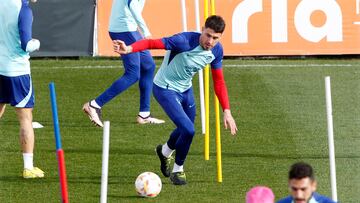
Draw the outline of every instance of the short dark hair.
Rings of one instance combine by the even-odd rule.
[[[290,169],[289,174],[289,180],[294,179],[298,179],[309,178],[312,180],[316,179],[315,178],[314,174],[313,169],[310,165],[304,162],[298,162],[294,164],[293,164]]]
[[[225,24],[226,26],[224,19],[220,16],[216,15],[212,15],[207,18],[205,24],[205,28],[209,28],[213,30],[217,33],[223,33],[225,29]]]

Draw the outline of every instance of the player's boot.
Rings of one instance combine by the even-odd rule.
[[[137,117],[137,123],[142,124],[160,124],[165,123],[165,121],[157,118],[153,117],[150,115],[147,117],[143,117],[139,115]]]
[[[185,172],[173,172],[172,174],[171,172],[170,179],[174,185],[183,185],[187,184]]]
[[[101,109],[95,107],[90,104],[90,102],[88,102],[83,105],[83,111],[87,114],[90,119],[95,125],[99,127],[103,127],[103,124],[101,118]]]
[[[44,176],[44,171],[43,171],[37,167],[33,167],[33,169],[32,170],[28,169],[24,169],[23,172],[23,178],[27,179],[32,178],[43,178]]]
[[[170,176],[171,168],[170,169],[171,159],[173,158],[169,157],[170,158],[165,157],[162,153],[162,146],[161,144],[156,147],[156,152],[159,158],[161,163],[160,168],[162,173],[165,177],[169,177]]]

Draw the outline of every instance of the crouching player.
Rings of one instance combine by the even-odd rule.
[[[156,150],[161,162],[160,168],[164,176],[169,177],[173,184],[178,185],[185,185],[187,182],[183,166],[195,133],[194,122],[196,110],[192,86],[192,78],[198,71],[204,68],[207,64],[211,64],[211,69],[215,92],[223,109],[223,119],[225,128],[229,128],[232,135],[236,135],[237,129],[235,121],[232,116],[229,103],[227,90],[223,75],[222,67],[223,51],[222,45],[218,43],[225,28],[225,23],[222,17],[214,15],[209,17],[206,21],[201,33],[189,32],[184,32],[168,37],[153,40],[147,39],[136,42],[128,46],[123,41],[117,40],[113,40],[114,51],[121,54],[126,54],[141,51],[147,49],[164,49],[168,50],[161,66],[154,78],[153,93],[156,99],[176,126],[176,129],[171,133],[167,142],[163,145],[158,145]],[[172,172],[170,168],[171,155],[176,150],[175,163]]]

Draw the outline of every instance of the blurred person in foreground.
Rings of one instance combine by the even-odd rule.
[[[303,162],[299,162],[292,165],[289,171],[288,183],[289,189],[291,195],[288,196],[278,201],[277,203],[336,203],[329,198],[319,194],[315,192],[317,188],[317,184],[314,173],[313,168],[308,164]]]
[[[275,197],[271,189],[265,186],[257,186],[252,188],[247,192],[246,197],[246,203],[274,203],[275,201]]]
[[[198,71],[204,68],[207,64],[211,64],[211,69],[215,92],[223,109],[223,120],[225,128],[229,128],[232,135],[236,135],[237,127],[231,113],[230,108],[227,89],[223,75],[222,63],[223,55],[223,46],[219,43],[225,28],[225,22],[221,16],[212,15],[207,19],[201,33],[193,32],[184,32],[160,39],[150,39],[142,40],[127,46],[125,42],[118,40],[113,41],[114,51],[121,54],[127,54],[140,51],[147,49],[166,49],[167,51],[161,66],[154,78],[153,93],[155,98],[176,126],[176,128],[170,135],[168,140],[165,144],[156,146],[156,151],[161,163],[160,168],[165,177],[169,177],[173,184],[178,185],[185,185],[187,182],[183,166],[191,145],[195,132],[194,122],[196,111],[192,85],[192,78]],[[170,165],[171,163],[171,154],[176,151],[174,166],[171,173]]]
[[[1,2],[0,7],[0,119],[5,111],[6,103],[14,107],[20,124],[20,142],[23,154],[23,160],[24,164],[23,175],[24,178],[40,178],[44,177],[44,172],[33,164],[33,155],[35,138],[32,123],[32,112],[34,105],[34,94],[30,71],[29,53],[38,50],[40,46],[39,40],[32,38],[32,26],[33,16],[28,0],[6,0]],[[36,0],[32,0],[35,4]]]
[[[88,102],[83,105],[83,110],[94,124],[99,127],[103,127],[103,124],[101,116],[101,109],[104,105],[127,89],[139,80],[140,98],[140,106],[139,113],[136,120],[140,124],[160,124],[166,121],[153,117],[150,113],[150,103],[153,77],[155,69],[155,64],[153,58],[148,50],[144,50],[140,52],[128,54],[121,54],[121,59],[122,59],[125,71],[123,75],[113,82],[113,84],[96,98]],[[133,43],[144,38],[150,38],[151,34],[142,16],[142,11],[146,0],[113,0],[109,25],[109,34],[112,40],[121,40],[128,44]],[[127,108],[124,103],[124,108]]]

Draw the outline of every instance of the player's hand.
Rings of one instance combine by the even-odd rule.
[[[228,129],[229,128],[232,135],[235,135],[236,134],[238,129],[237,128],[235,121],[232,116],[231,113],[232,112],[228,109],[225,109],[223,113],[224,114],[223,119],[224,119],[223,122],[224,120],[225,129]]]
[[[30,52],[29,53],[33,52],[37,50],[39,50],[40,46],[40,41],[36,39],[31,39],[26,45],[26,52]]]
[[[126,54],[131,53],[132,49],[132,47],[131,46],[127,46],[123,41],[119,40],[113,40],[113,46],[114,52],[121,54]]]

